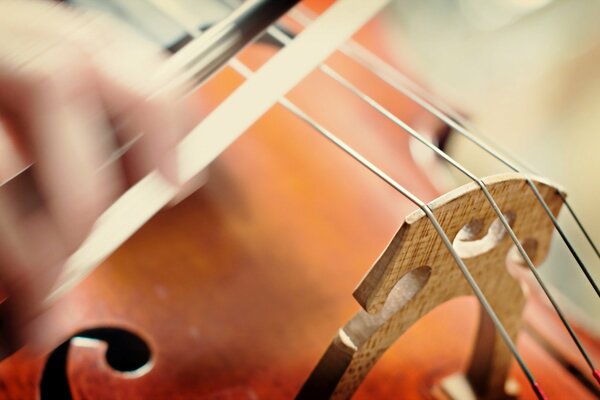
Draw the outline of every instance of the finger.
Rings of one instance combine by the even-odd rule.
[[[0,356],[4,356],[19,348],[25,341],[26,326],[40,311],[40,305],[60,273],[59,267],[66,256],[65,248],[55,224],[48,214],[31,195],[31,186],[33,182],[26,179],[30,174],[23,173],[0,188],[0,281],[2,285],[2,295],[7,297],[0,305]]]
[[[122,122],[117,133],[122,143],[137,141],[125,158],[126,173],[138,180],[156,168],[172,183],[177,184],[177,172],[172,150],[188,131],[190,116],[190,105],[181,97],[180,93],[159,91],[162,82],[150,79],[142,82],[137,78],[125,83],[125,77],[131,74],[131,69],[134,65],[145,70],[134,71],[133,75],[150,77],[159,71],[163,63],[161,59],[153,57],[154,53],[146,56],[138,52],[134,57],[128,68],[121,71],[121,75],[117,78],[117,67],[106,62],[101,62],[96,56],[98,85],[103,99],[112,118]]]
[[[134,140],[138,141],[124,161],[127,173],[139,179],[157,167],[171,182],[176,183],[176,169],[175,160],[171,151],[187,131],[190,107],[185,101],[181,100],[181,93],[159,91],[168,81],[170,77],[159,74],[163,69],[166,57],[160,48],[134,34],[126,27],[109,19],[99,17],[78,31],[76,35],[69,35],[69,40],[87,50],[91,62],[95,68],[99,89],[108,111],[113,119],[120,121],[118,135],[123,143],[128,143]],[[98,35],[96,31],[101,29],[105,32],[110,25],[110,35]],[[81,40],[92,36],[95,40]],[[120,53],[123,57],[113,57]]]
[[[176,107],[176,103],[163,98],[159,99],[156,98],[142,103],[131,116],[132,123],[129,127],[129,131],[123,131],[125,135],[131,135],[141,131],[143,135],[128,155],[128,165],[137,177],[144,176],[152,170],[157,168],[172,184],[179,185],[178,181],[176,160],[173,153],[175,147],[185,132],[181,125],[181,111]]]
[[[34,173],[49,212],[56,222],[66,245],[73,250],[80,244],[95,220],[119,193],[118,176],[114,168],[99,169],[108,155],[111,132],[107,125],[101,103],[95,92],[93,73],[87,66],[70,61],[68,57],[74,57],[81,62],[77,55],[66,53],[58,60],[46,58],[43,65],[30,65],[30,79],[35,79],[34,83],[29,83],[29,90],[32,95],[27,109],[25,134],[29,140],[31,150],[36,161]]]
[[[0,112],[0,185],[1,185],[13,177],[25,168],[30,163],[23,147],[19,142],[15,126],[11,123],[8,118],[4,116]]]

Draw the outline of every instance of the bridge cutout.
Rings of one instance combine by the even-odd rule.
[[[298,399],[321,398],[347,399],[351,397],[372,368],[389,347],[416,322],[437,306],[458,297],[472,295],[472,290],[448,250],[424,213],[420,209],[407,216],[404,223],[354,292],[354,296],[363,309],[338,332],[299,393]],[[511,274],[507,267],[508,255],[513,244],[491,206],[478,186],[471,182],[435,200],[429,205],[449,238],[455,238],[455,246],[461,247],[465,263],[512,340],[516,340],[526,299],[518,274]],[[540,263],[547,255],[554,226],[521,174],[512,173],[489,177],[483,180],[492,196],[511,224],[516,235],[533,258],[533,263]],[[480,320],[470,360],[463,374],[476,398],[498,398],[505,396],[505,385],[512,362],[512,355],[496,331],[488,315],[480,309]],[[550,210],[556,217],[561,207],[564,195],[552,184],[533,179]],[[401,299],[391,307],[388,300]],[[489,227],[484,236],[484,227]]]

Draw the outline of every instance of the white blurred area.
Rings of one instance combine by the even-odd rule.
[[[420,81],[470,119],[478,129],[531,166],[537,173],[558,183],[566,189],[571,203],[596,242],[600,242],[600,184],[600,1],[590,0],[396,0],[388,19],[397,33],[389,44]],[[543,276],[566,297],[566,302],[580,311],[581,322],[600,330],[596,316],[600,315],[600,302],[562,241],[556,236],[551,255],[542,268]],[[457,135],[453,135],[448,151],[480,177],[506,170],[489,156]],[[600,283],[600,263],[564,208],[560,220],[596,281]]]

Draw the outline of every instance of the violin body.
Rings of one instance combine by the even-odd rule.
[[[351,293],[388,244],[414,205],[314,132],[311,127],[281,107],[276,105],[210,166],[206,183],[182,202],[159,213],[74,290],[59,300],[45,315],[51,328],[45,335],[48,345],[42,351],[25,348],[0,363],[0,399],[117,399],[275,399],[294,398],[337,331],[360,307]],[[462,296],[435,309],[402,336],[378,362],[356,393],[356,399],[393,398],[417,399],[444,398],[438,382],[464,369],[471,353],[479,316],[477,300]],[[424,201],[431,201],[441,194],[412,157],[407,135],[319,72],[314,72],[289,95],[306,113],[341,136]],[[518,346],[549,398],[595,398],[527,329],[520,334]],[[433,120],[426,112],[339,54],[328,62],[406,122]],[[200,89],[197,96],[199,118],[206,114],[244,80],[226,67]],[[378,39],[384,26],[376,19],[359,32],[357,39],[382,55],[385,50]],[[256,43],[239,56],[244,63],[256,67],[275,50],[266,45]],[[510,374],[520,387],[519,399],[535,398],[516,365]],[[529,305],[526,318],[538,320],[546,304]],[[308,3],[317,10],[327,6],[316,1]]]

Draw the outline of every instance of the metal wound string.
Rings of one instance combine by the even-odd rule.
[[[407,198],[423,211],[450,252],[453,258],[488,315],[489,315],[498,331],[523,370],[534,390],[539,398],[545,398],[543,394],[539,390],[539,386],[532,375],[501,322],[495,313],[476,282],[456,252],[450,240],[427,204],[396,182],[340,139],[335,136],[313,120],[299,108],[285,98],[281,98],[280,103],[282,105],[295,115],[307,123],[323,136],[339,148]],[[233,60],[230,64],[235,70],[241,73],[242,71],[241,65],[234,66],[236,60]],[[244,76],[248,76],[252,72],[246,68]]]
[[[499,153],[471,133],[476,131],[471,128],[466,120],[454,112],[452,116],[444,115],[446,111],[442,111],[423,98],[416,94],[413,89],[409,87],[414,85],[403,84],[396,81],[392,81],[389,77],[374,69],[365,62],[363,58],[342,48],[339,50],[364,66],[385,82],[418,104],[452,128],[461,135],[491,155],[513,171],[521,173],[523,169],[533,173],[531,168],[527,167],[522,161],[517,162],[525,168],[520,169],[516,167],[514,163],[509,162],[506,156],[502,157]],[[537,200],[544,209],[560,236],[582,271],[599,298],[600,296],[600,289],[564,231],[556,218],[548,207],[535,184],[530,177],[525,176],[528,185],[533,192]],[[560,195],[579,228],[586,238],[591,247],[597,252],[596,246],[578,218],[575,212],[568,203],[565,196],[561,191]]]
[[[449,251],[478,299],[489,316],[506,344],[524,372],[538,398],[545,399],[543,392],[525,363],[509,335],[464,263],[454,248],[450,240],[427,204],[406,189],[345,143],[315,121],[294,104],[285,98],[280,98],[279,103],[299,118],[307,123],[319,133],[343,151],[369,170],[412,202],[423,211]],[[150,1],[161,11],[175,22],[187,30],[192,37],[196,37],[200,34],[196,28],[191,28],[188,23],[181,20],[176,10],[163,8],[163,4],[155,1]],[[232,59],[229,64],[236,71],[246,78],[252,75],[252,71],[236,59]],[[275,28],[270,27],[269,33]]]
[[[511,338],[464,263],[454,248],[450,240],[427,204],[403,187],[348,145],[315,121],[294,104],[285,98],[281,98],[279,103],[299,118],[307,123],[320,134],[373,173],[420,208],[425,214],[449,251],[476,296],[486,312],[490,317],[501,336],[522,369],[539,399],[546,398],[534,377],[521,356]],[[250,76],[253,72],[235,59],[230,61],[230,66],[244,77]]]
[[[433,96],[420,86],[408,78],[394,67],[354,40],[350,40],[338,50],[370,71],[382,80],[418,104],[466,138],[516,173],[524,169],[529,172],[536,174],[533,168],[529,167],[525,162],[512,155],[508,157],[509,152],[503,149],[480,131],[476,130],[470,123],[450,106]],[[527,177],[527,182],[565,243],[596,292],[600,296],[598,288],[558,222],[541,196],[533,181]],[[598,248],[564,195],[560,193],[562,199],[573,219],[599,259],[600,253]],[[288,16],[305,26],[313,19],[307,14],[314,14],[301,5],[289,11]],[[484,142],[482,138],[486,139],[492,146]],[[517,168],[514,163],[522,167]]]
[[[373,99],[361,91],[355,86],[332,69],[326,65],[321,65],[320,70],[335,81],[341,85],[388,119],[400,127],[414,138],[434,152],[479,186],[487,200],[490,204],[509,235],[514,244],[552,305],[564,326],[592,371],[594,378],[598,381],[598,373],[592,360],[566,318],[563,312],[539,274],[533,263],[515,234],[508,221],[491,195],[484,182],[447,154],[431,143],[411,127]],[[289,43],[292,39],[276,27],[272,26],[266,31],[272,36],[283,44]],[[551,215],[552,213],[544,201],[543,203]]]

